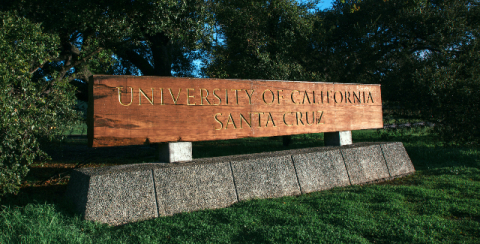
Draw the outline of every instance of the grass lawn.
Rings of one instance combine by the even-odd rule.
[[[52,145],[56,152],[52,154],[53,162],[39,162],[33,167],[18,195],[5,197],[0,203],[0,243],[157,243],[162,242],[185,243],[202,243],[259,242],[275,243],[279,242],[354,243],[480,243],[480,148],[444,148],[427,129],[403,129],[390,132],[358,131],[353,133],[353,141],[402,141],[417,170],[416,174],[403,178],[377,184],[339,188],[299,196],[245,201],[223,209],[184,213],[116,227],[84,221],[65,204],[62,197],[66,189],[69,171],[73,168],[153,161],[153,149],[145,146],[103,149],[88,149],[84,138],[75,138],[60,145]],[[194,143],[194,158],[279,150],[284,149],[279,138],[255,138],[249,139]],[[323,145],[323,134],[295,136],[292,144],[288,149]]]

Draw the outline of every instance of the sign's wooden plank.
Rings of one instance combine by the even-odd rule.
[[[149,143],[180,141],[199,141],[271,136],[379,128],[383,127],[381,94],[380,85],[346,84],[313,82],[299,82],[248,80],[197,79],[191,78],[114,76],[92,76],[89,85],[90,95],[88,119],[89,131],[89,145],[95,147],[129,145]]]

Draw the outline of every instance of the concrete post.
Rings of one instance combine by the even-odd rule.
[[[324,142],[325,146],[339,146],[348,145],[352,144],[352,135],[351,131],[342,131],[338,132],[325,132],[324,135]]]
[[[162,162],[170,163],[177,162],[183,162],[192,161],[192,142],[171,142],[167,143],[162,143],[158,145],[157,153],[156,153],[159,161]]]

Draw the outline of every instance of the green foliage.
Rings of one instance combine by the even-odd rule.
[[[298,80],[381,84],[384,106],[391,111],[395,118],[433,123],[442,140],[454,144],[480,144],[480,129],[476,123],[480,118],[480,61],[479,45],[480,41],[480,6],[478,0],[402,1],[368,0],[336,0],[332,9],[314,12],[312,6],[287,0],[269,1],[235,1],[221,0],[215,6],[217,34],[220,41],[216,43],[211,50],[205,71],[206,76],[221,78],[232,78]]]
[[[237,1],[223,0],[216,3],[215,7],[217,34],[222,41],[215,43],[211,53],[211,57],[205,70],[206,76],[218,78],[238,78],[261,79],[292,80],[320,80],[319,76],[305,68],[306,63],[311,62],[308,54],[310,50],[309,41],[310,36],[313,31],[313,24],[316,17],[312,12],[315,1],[307,4],[300,4],[292,0],[256,1]]]
[[[419,116],[436,124],[436,131],[441,135],[442,139],[452,145],[458,144],[467,145],[480,145],[480,129],[478,122],[480,119],[480,55],[478,49],[479,40],[475,40],[474,47],[470,46],[466,46],[459,47],[458,53],[437,57],[432,60],[426,60],[427,64],[422,63],[420,67],[414,74],[414,80],[418,82],[417,86],[417,91],[412,93],[423,97],[415,100],[421,104],[428,105],[427,109],[421,107],[416,104],[405,103],[406,105],[422,112]]]
[[[67,83],[63,81],[54,83],[46,79],[34,81],[31,79],[36,67],[44,62],[57,56],[58,36],[43,33],[39,24],[34,24],[24,18],[20,17],[13,13],[5,12],[0,12],[0,130],[0,195],[17,192],[22,179],[28,171],[28,167],[36,157],[46,157],[46,155],[40,148],[39,139],[44,138],[51,139],[60,132],[59,128],[66,126],[77,118],[77,114],[74,110],[74,89]],[[54,79],[56,74],[52,74]]]
[[[479,42],[480,38],[480,6],[478,0],[456,0],[422,1],[411,0],[399,1],[369,0],[353,1],[338,0],[334,4],[333,9],[319,13],[322,21],[318,22],[313,40],[314,50],[312,54],[317,61],[310,69],[324,71],[327,81],[338,82],[377,83],[382,84],[382,96],[385,107],[395,112],[398,118],[417,119],[433,123],[443,140],[455,144],[478,144],[480,140],[480,131],[476,121],[480,119],[479,109],[480,104],[479,95],[480,78],[479,74],[480,62]]]
[[[480,144],[480,129],[477,122],[480,118],[479,108],[480,104],[480,54],[479,50],[480,22],[478,15],[480,8],[478,1],[449,0],[451,1],[440,1],[435,4],[419,4],[411,11],[419,13],[416,19],[420,22],[421,32],[411,36],[426,36],[425,40],[411,48],[416,51],[408,59],[404,58],[402,63],[389,75],[383,81],[386,99],[405,108],[405,112],[427,121],[433,122],[438,133],[442,136],[442,140],[451,144]]]
[[[167,0],[142,0],[130,1],[106,0],[102,1],[92,0],[76,0],[60,2],[56,0],[20,0],[10,2],[0,5],[0,10],[16,11],[33,22],[42,24],[45,32],[56,35],[60,38],[60,44],[57,49],[60,54],[57,58],[44,65],[42,76],[47,75],[51,72],[56,71],[60,73],[59,79],[67,78],[87,82],[89,75],[97,73],[136,74],[164,76],[171,76],[173,71],[180,76],[189,75],[193,67],[191,63],[196,56],[194,51],[204,44],[209,42],[210,36],[209,28],[213,14],[209,9],[210,1],[198,0],[185,0],[179,1]]]

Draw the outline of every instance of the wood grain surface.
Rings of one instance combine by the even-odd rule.
[[[208,79],[193,78],[118,76],[95,75],[90,78],[89,85],[88,128],[89,146],[96,147],[134,145],[150,143],[185,141],[201,141],[231,139],[249,137],[261,137],[354,130],[378,128],[383,128],[381,90],[379,85],[309,82]]]

